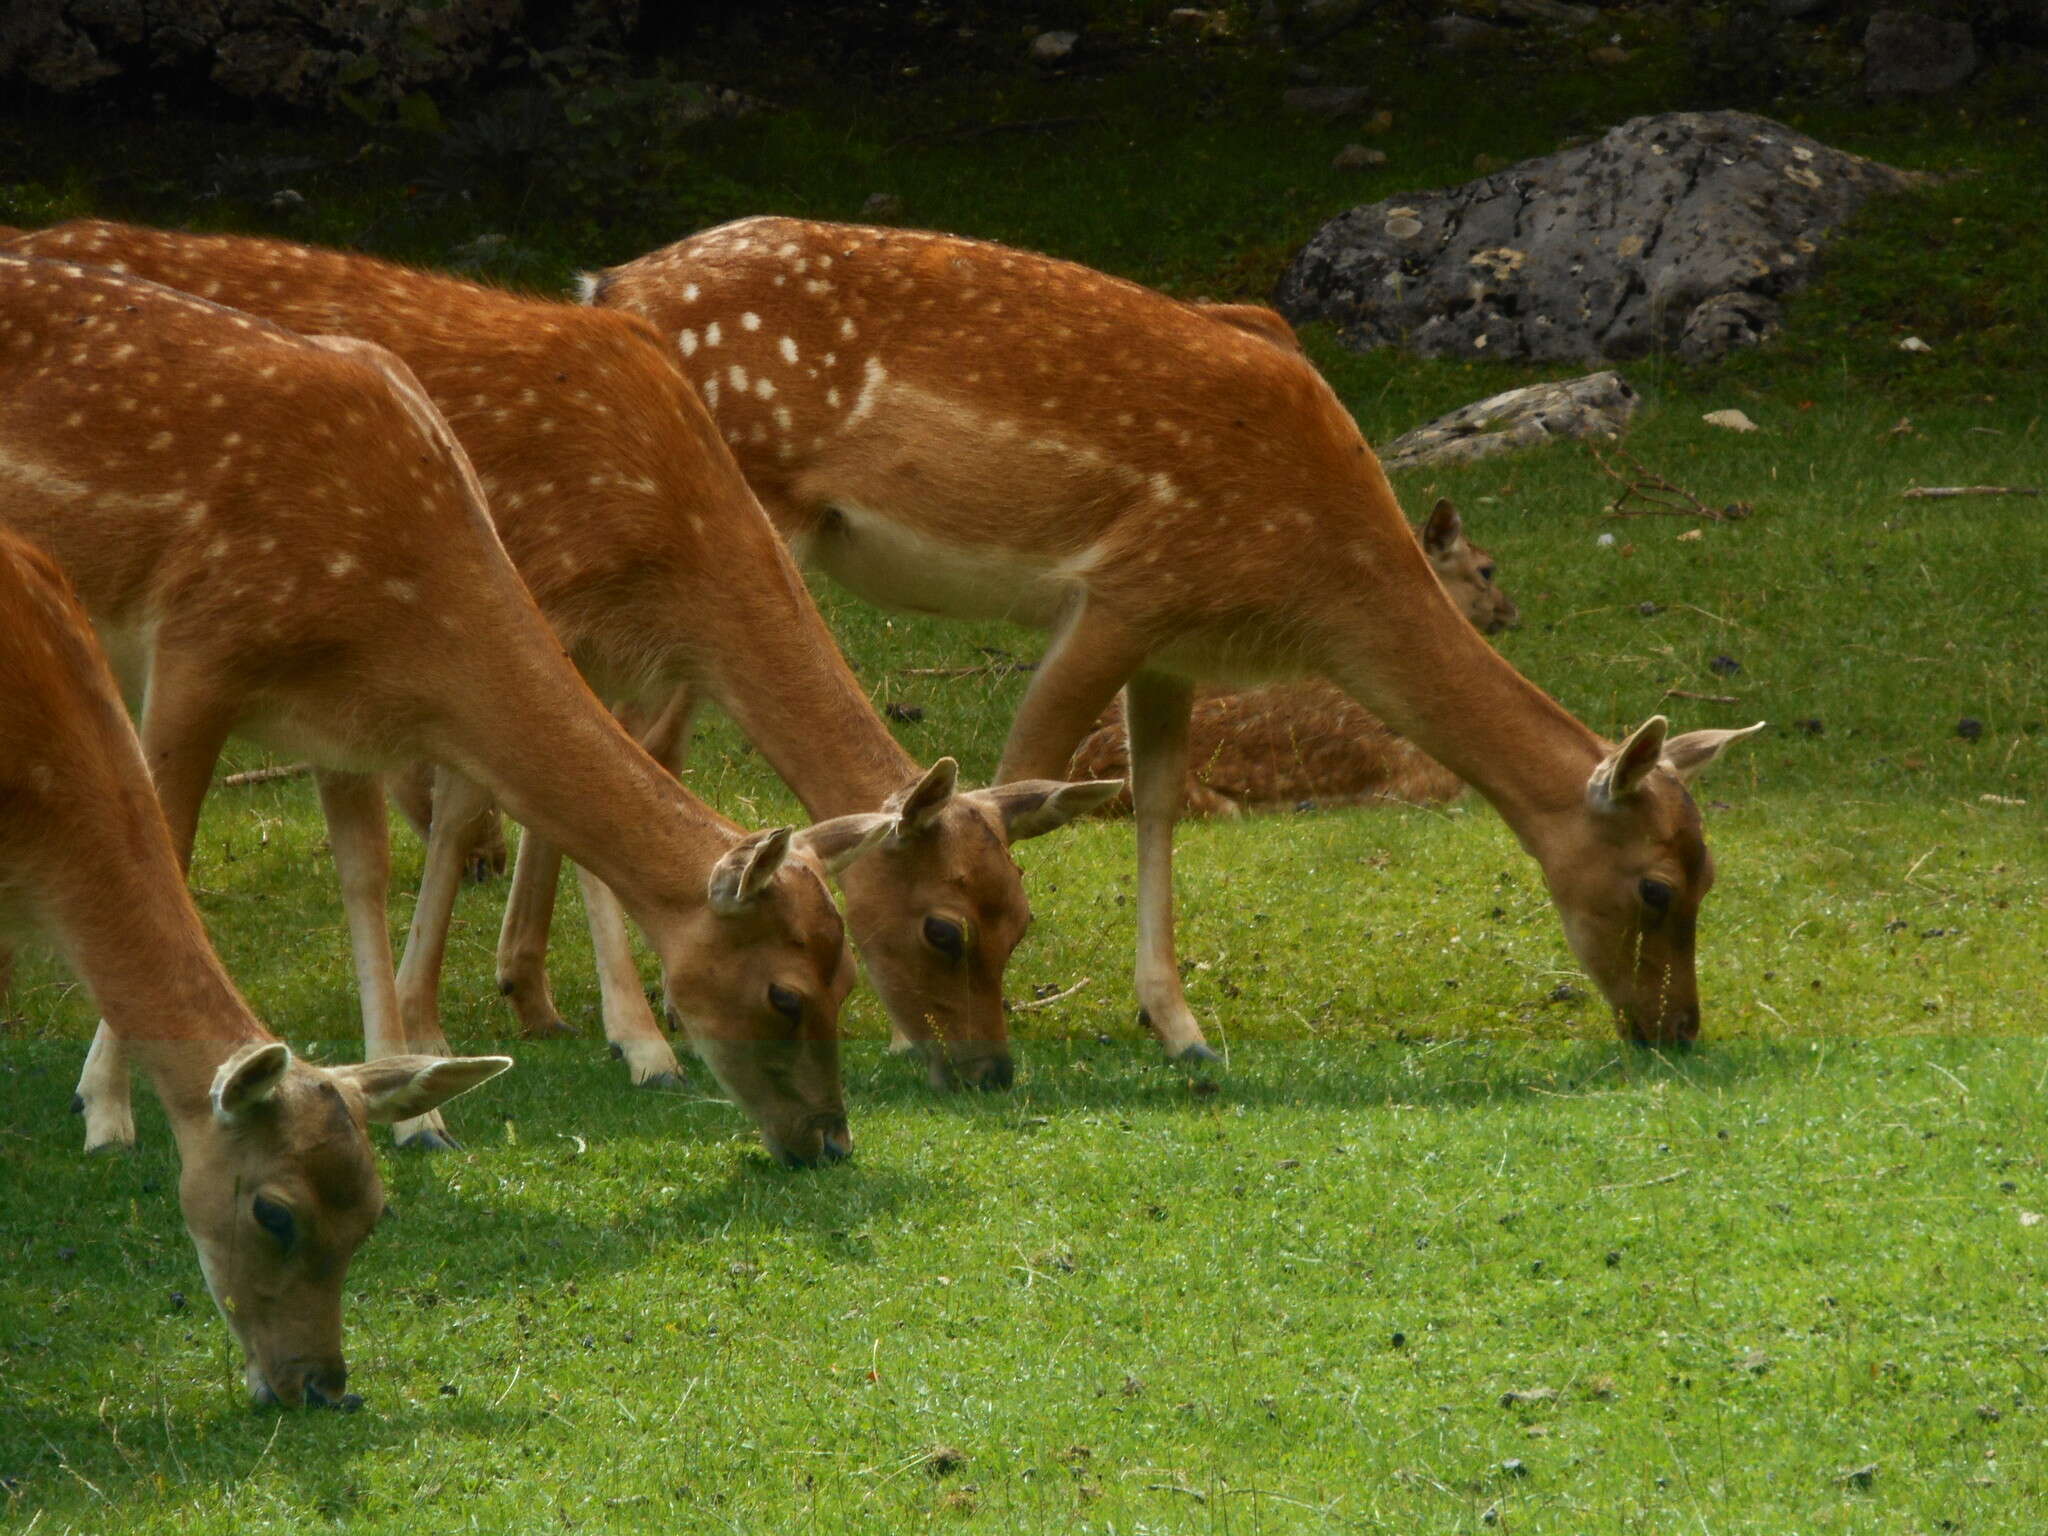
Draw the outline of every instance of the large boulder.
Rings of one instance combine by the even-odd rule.
[[[1972,28],[1966,20],[1947,20],[1913,11],[1888,9],[1873,13],[1865,32],[1865,90],[1877,100],[1941,94],[1963,83],[1977,68],[1977,55]]]
[[[1359,350],[1401,344],[1424,356],[1458,355],[1589,362],[1671,350],[1700,361],[1766,339],[1779,325],[1779,300],[1810,277],[1827,234],[1875,193],[1912,187],[1920,177],[1832,148],[1771,120],[1741,112],[1668,113],[1630,120],[1587,145],[1519,163],[1458,187],[1359,207],[1327,223],[1300,252],[1279,283],[1274,302],[1291,320],[1333,322],[1342,341]]]
[[[1626,433],[1641,399],[1618,372],[1604,371],[1583,377],[1511,390],[1468,405],[1404,434],[1379,448],[1378,456],[1387,470],[1470,463],[1514,450],[1567,439],[1613,440]]]

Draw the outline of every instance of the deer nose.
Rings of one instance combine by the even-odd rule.
[[[308,1370],[303,1381],[304,1402],[311,1407],[331,1408],[341,1412],[355,1412],[363,1406],[361,1395],[345,1392],[347,1373],[344,1365],[338,1362],[330,1366],[317,1366]]]
[[[1007,1091],[1013,1086],[1015,1074],[1013,1059],[1006,1053],[998,1053],[960,1064],[959,1075],[964,1084],[982,1091],[993,1092]]]
[[[853,1145],[850,1129],[842,1116],[820,1127],[821,1160],[827,1163],[841,1162],[851,1156]]]

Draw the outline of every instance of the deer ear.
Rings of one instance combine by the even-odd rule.
[[[1767,722],[1760,721],[1748,728],[1734,729],[1709,729],[1690,732],[1667,741],[1662,748],[1661,765],[1687,785],[1729,745],[1764,730]]]
[[[281,1041],[272,1040],[243,1048],[221,1065],[210,1090],[213,1111],[217,1119],[226,1124],[233,1124],[273,1096],[293,1058],[289,1046]]]
[[[847,815],[820,822],[794,834],[793,846],[811,853],[835,876],[875,847],[898,828],[898,817],[886,812]]]
[[[994,808],[1003,824],[1007,842],[1012,843],[1049,833],[1102,806],[1124,789],[1123,780],[1096,780],[1071,783],[1054,780],[1022,780],[975,792],[976,796]]]
[[[734,915],[743,910],[766,890],[787,857],[793,832],[789,826],[753,833],[722,856],[713,868],[708,885],[708,900],[713,911],[722,916]]]
[[[1669,723],[1664,716],[1656,715],[1645,721],[1618,747],[1596,766],[1588,780],[1587,800],[1596,809],[1610,808],[1636,793],[1647,775],[1658,766]]]
[[[420,1115],[502,1073],[513,1065],[512,1059],[504,1056],[444,1057],[408,1054],[330,1068],[333,1078],[353,1084],[363,1095],[367,1120],[376,1123],[390,1123]]]
[[[1421,540],[1424,550],[1432,556],[1446,554],[1463,535],[1462,522],[1452,502],[1447,499],[1439,499],[1422,527]]]
[[[919,781],[890,799],[885,808],[896,815],[896,835],[908,839],[929,830],[953,799],[957,789],[958,765],[954,758],[944,757],[935,762]]]

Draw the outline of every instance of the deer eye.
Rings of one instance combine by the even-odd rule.
[[[923,934],[926,941],[935,949],[949,958],[957,960],[964,954],[966,934],[962,925],[952,920],[936,916],[927,916],[923,923]]]
[[[768,996],[771,1007],[794,1024],[800,1024],[802,1020],[802,998],[796,991],[778,984],[771,984],[768,990]]]
[[[1673,889],[1663,882],[1651,879],[1643,879],[1639,884],[1639,895],[1644,906],[1657,913],[1662,913],[1668,909],[1673,899]]]
[[[1495,565],[1488,564],[1478,568],[1478,575],[1485,582],[1492,583],[1495,572]]]
[[[263,1195],[257,1195],[252,1202],[251,1212],[255,1221],[275,1238],[282,1247],[289,1249],[296,1239],[296,1222],[292,1211],[286,1206]]]

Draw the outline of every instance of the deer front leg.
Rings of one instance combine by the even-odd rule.
[[[489,792],[454,770],[440,767],[436,773],[433,815],[420,891],[397,977],[399,1005],[411,1051],[446,1055],[449,1049],[439,1022],[438,991],[448,930],[477,824],[490,808]]]
[[[522,1020],[522,1032],[530,1039],[571,1032],[552,1000],[546,969],[546,954],[562,859],[559,849],[529,831],[521,839],[498,947],[498,985]],[[688,745],[688,731],[696,700],[692,690],[684,685],[651,717],[624,705],[615,712],[655,760],[678,773]],[[630,972],[630,947],[622,924],[613,924],[605,915],[608,896],[595,905],[586,901],[602,993],[620,971],[609,967],[606,957],[625,951]],[[604,1010],[607,1038],[620,1045],[621,1035],[614,1027],[614,1012],[608,1001]]]
[[[645,996],[630,944],[624,913],[610,889],[579,866],[577,872],[586,908],[598,978],[604,1031],[615,1056],[627,1063],[633,1085],[671,1089],[681,1084],[681,1067]]]
[[[201,661],[162,649],[152,660],[138,735],[181,868],[188,871],[201,809],[220,753],[233,722],[232,712],[205,682],[209,671]],[[86,1151],[132,1146],[136,1139],[132,1107],[132,1082],[123,1051],[106,1023],[101,1020],[72,1100],[72,1109],[84,1117]]]
[[[1154,1032],[1170,1059],[1186,1062],[1218,1060],[1185,1000],[1175,955],[1172,874],[1173,829],[1183,800],[1188,764],[1188,731],[1194,690],[1187,680],[1154,672],[1139,672],[1125,688],[1125,710],[1131,750],[1133,803],[1138,847],[1138,915],[1136,984],[1141,1020]]]
[[[365,1060],[407,1054],[410,1049],[394,977],[388,920],[389,838],[383,790],[376,778],[361,774],[321,771],[315,774],[350,936],[350,944],[362,1015]],[[438,1110],[393,1126],[396,1144],[426,1151],[457,1147]]]

